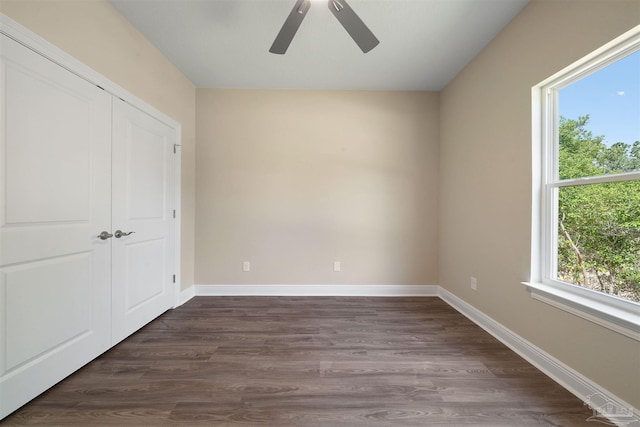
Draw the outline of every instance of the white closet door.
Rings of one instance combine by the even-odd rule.
[[[0,419],[100,354],[110,346],[111,282],[111,240],[102,240],[97,237],[101,231],[110,231],[111,193],[111,95],[8,38],[0,34],[0,361]]]
[[[125,338],[170,308],[173,302],[174,244],[174,146],[176,139],[176,132],[167,125],[120,100],[113,100],[113,211],[112,218],[113,230],[131,234],[113,238],[113,330],[113,345]]]

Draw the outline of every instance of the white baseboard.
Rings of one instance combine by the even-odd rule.
[[[479,326],[579,398],[600,415],[594,412],[594,416],[589,421],[603,420],[602,415],[615,424],[621,426],[640,426],[640,411],[606,390],[523,338],[442,287],[439,287],[439,297]]]
[[[176,303],[175,304],[173,308],[176,308],[182,305],[191,299],[196,295],[195,290],[195,286],[190,286],[190,287],[181,291],[177,297]]]
[[[195,296],[202,296],[373,296],[407,297],[412,296],[438,296],[438,286],[419,285],[307,285],[195,285]]]

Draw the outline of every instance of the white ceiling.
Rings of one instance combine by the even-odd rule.
[[[296,0],[110,0],[115,7],[198,87],[215,88],[297,88],[320,89],[417,90],[440,91],[530,0],[348,0],[350,5],[380,41],[380,45],[364,55],[326,6],[326,1],[315,1],[285,55],[270,54],[268,50],[293,6]]]

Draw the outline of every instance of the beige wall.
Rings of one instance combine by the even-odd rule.
[[[436,285],[437,254],[438,95],[433,93],[333,91],[259,90],[223,90],[197,89],[197,101],[196,284],[373,284]],[[252,272],[242,273],[242,261],[251,261]],[[342,273],[333,272],[333,261],[342,261]]]
[[[181,280],[183,289],[193,284],[194,258],[194,237],[195,141],[195,86],[183,75],[124,18],[105,0],[78,1],[38,0],[0,0],[0,11],[143,100],[182,124],[182,242]]]
[[[439,284],[517,333],[636,407],[640,407],[640,346],[638,342],[532,299],[520,282],[528,280],[530,272],[531,180],[531,88],[547,77],[640,23],[640,1],[630,1],[538,1],[534,0],[504,31],[451,82],[441,94]],[[478,277],[478,291],[470,291],[470,276]]]

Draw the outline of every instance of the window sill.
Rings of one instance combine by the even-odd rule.
[[[562,284],[554,286],[537,282],[522,282],[529,290],[533,298],[612,330],[631,338],[640,341],[640,307],[636,304],[621,300],[586,289],[575,286]]]

